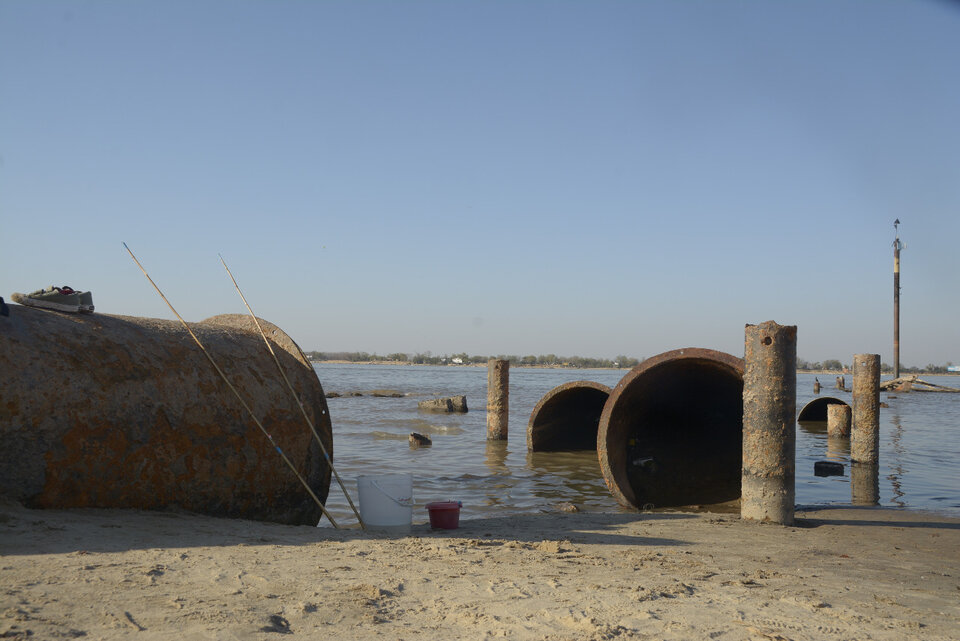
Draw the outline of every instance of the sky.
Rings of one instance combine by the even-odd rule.
[[[892,364],[894,219],[902,221],[901,363],[909,367],[960,361],[960,4],[941,0],[682,1],[512,1],[412,2],[0,0],[0,296],[59,284],[92,291],[98,313],[175,319],[126,252],[126,243],[180,314],[189,321],[247,311],[217,256],[223,256],[256,314],[278,325],[306,351],[416,352],[646,358],[674,348],[703,347],[743,356],[744,326],[769,320],[798,327],[798,356],[811,362],[873,352]]]

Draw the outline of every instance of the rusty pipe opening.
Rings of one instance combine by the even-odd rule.
[[[538,403],[534,409],[528,422],[527,435],[528,451],[555,451],[594,450],[597,446],[597,436],[601,414],[610,393],[610,387],[591,381],[574,381],[556,387],[547,393]]]
[[[832,404],[837,404],[848,405],[845,401],[832,397],[821,397],[812,400],[805,405],[798,414],[797,422],[827,422],[827,407]]]
[[[667,352],[646,360],[628,373],[612,391],[601,416],[597,441],[600,463],[606,484],[615,498],[624,506],[639,508],[649,505],[662,507],[724,502],[740,497],[744,360],[728,354],[708,349],[687,348]]]

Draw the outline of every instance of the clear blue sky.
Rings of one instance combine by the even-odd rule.
[[[0,295],[60,283],[91,290],[100,313],[173,318],[122,247],[125,240],[186,320],[246,311],[216,256],[222,253],[258,315],[279,325],[306,350],[648,357],[681,346],[707,347],[743,355],[743,324],[771,320],[798,325],[798,353],[810,361],[870,352],[892,363],[892,247],[896,217],[903,241],[901,361],[907,366],[960,360],[960,4],[934,0],[547,2],[70,1],[1,0],[0,13]]]

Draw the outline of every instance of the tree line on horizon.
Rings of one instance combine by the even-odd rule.
[[[797,358],[797,370],[820,371],[852,371],[851,366],[836,359],[829,359],[822,362],[817,361],[811,362]],[[935,374],[948,374],[948,368],[954,364],[949,361],[942,365],[928,364],[924,367],[906,366],[901,363],[900,370],[900,374],[918,374],[922,373]],[[881,362],[881,373],[893,374],[893,366],[885,362]]]
[[[310,361],[381,362],[397,362],[424,365],[455,365],[484,364],[492,358],[508,360],[512,366],[631,369],[645,360],[620,355],[612,359],[596,358],[576,356],[538,355],[498,355],[494,356],[478,355],[469,355],[464,352],[451,355],[433,355],[430,351],[412,354],[399,352],[382,355],[364,352],[328,352],[313,351],[305,353]],[[809,361],[798,357],[796,369],[810,371],[851,371],[851,366],[837,359],[829,359],[822,361]],[[906,366],[900,365],[901,374],[947,374],[953,362],[948,362],[942,365],[928,364],[924,367]],[[881,372],[889,374],[893,372],[893,367],[886,363],[881,363]]]
[[[586,368],[617,368],[630,369],[640,363],[642,359],[620,355],[613,359],[593,358],[577,356],[537,355],[497,355],[493,356],[477,355],[469,355],[464,352],[454,354],[434,355],[430,352],[408,354],[399,352],[382,355],[364,352],[324,352],[315,351],[304,353],[312,361],[382,362],[398,362],[427,365],[453,365],[484,364],[492,358],[508,360],[512,366],[528,366]]]

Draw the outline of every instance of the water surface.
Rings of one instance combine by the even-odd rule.
[[[526,427],[535,404],[551,389],[569,381],[590,380],[614,387],[628,370],[550,369],[510,368],[509,439],[505,442],[486,441],[486,367],[319,364],[314,365],[326,393],[347,393],[394,389],[404,397],[347,396],[328,399],[333,427],[335,466],[357,504],[356,477],[362,474],[408,473],[413,475],[415,523],[427,522],[426,502],[451,499],[463,501],[462,519],[553,510],[560,503],[573,503],[585,511],[624,511],[611,496],[603,480],[596,452],[526,452]],[[889,406],[880,410],[879,505],[935,510],[960,517],[960,394],[916,393],[880,395]],[[799,505],[851,503],[849,443],[827,438],[824,423],[797,426],[796,500]],[[417,400],[465,394],[470,411],[465,414],[435,414],[418,411]],[[344,525],[356,521],[336,481],[332,481],[326,508]],[[813,398],[813,374],[798,374],[797,412]],[[835,460],[845,465],[844,476],[815,477],[814,461]],[[821,377],[824,386],[819,396],[834,396],[850,404],[851,394],[831,388],[832,376]],[[410,449],[407,438],[412,431],[431,436],[433,447]],[[960,388],[960,377],[923,376],[924,380]]]

